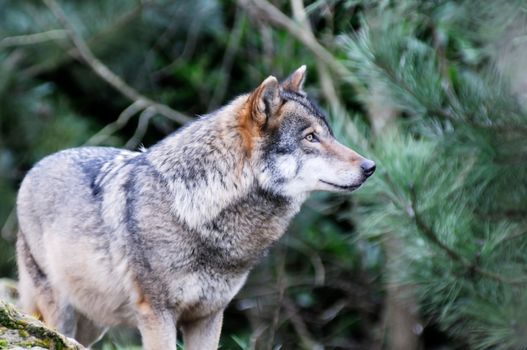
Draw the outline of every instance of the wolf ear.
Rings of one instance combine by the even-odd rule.
[[[305,81],[306,73],[306,67],[304,64],[295,71],[282,83],[282,87],[286,90],[290,90],[292,91],[299,92],[303,91],[303,85]]]
[[[270,118],[277,112],[281,104],[280,89],[280,85],[277,79],[273,76],[269,76],[254,90],[250,97],[251,109],[253,119],[260,125],[264,125],[267,121]]]

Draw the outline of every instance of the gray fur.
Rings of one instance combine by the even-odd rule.
[[[22,303],[27,312],[40,313],[46,322],[88,344],[98,339],[107,327],[122,324],[137,326],[141,331],[145,349],[175,349],[175,324],[182,326],[187,350],[217,348],[223,310],[243,285],[252,266],[284,232],[309,192],[319,189],[341,191],[322,183],[311,184],[310,163],[332,162],[336,168],[324,174],[346,184],[360,185],[365,179],[357,164],[364,159],[352,151],[336,144],[323,113],[303,94],[277,86],[274,78],[269,78],[252,94],[242,96],[220,110],[198,120],[166,138],[144,152],[133,152],[111,148],[85,147],[62,151],[44,158],[29,171],[20,188],[17,205],[20,230],[17,246]],[[314,127],[330,149],[304,141],[302,134],[307,127]],[[250,154],[240,126],[247,115],[255,117],[247,125],[253,125]],[[289,81],[289,89],[302,85],[303,76]],[[253,108],[250,101],[256,101],[259,105]]]

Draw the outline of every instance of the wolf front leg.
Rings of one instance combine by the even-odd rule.
[[[173,314],[167,311],[155,311],[150,308],[146,310],[144,309],[139,312],[137,316],[138,320],[138,326],[142,339],[143,349],[148,350],[158,350],[163,349],[170,350],[176,350],[176,326]]]
[[[187,323],[182,326],[183,334],[183,339],[185,350],[216,350],[218,348],[223,318],[223,310],[220,311],[206,317]]]

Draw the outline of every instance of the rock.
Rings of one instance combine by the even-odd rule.
[[[47,327],[41,322],[33,317],[23,314],[15,309],[13,305],[0,299],[0,349],[26,349],[41,350],[45,349],[56,350],[80,350],[87,349],[75,341]]]

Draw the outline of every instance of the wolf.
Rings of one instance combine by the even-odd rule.
[[[109,326],[128,325],[139,328],[145,349],[176,349],[176,329],[181,329],[186,350],[217,349],[224,310],[243,285],[251,268],[284,233],[289,223],[309,194],[317,190],[348,193],[359,187],[375,171],[375,163],[337,142],[324,114],[303,90],[306,69],[303,65],[281,83],[271,75],[252,92],[238,97],[217,111],[201,117],[150,147],[139,152],[103,147],[83,147],[64,150],[46,157],[36,164],[23,179],[17,198],[18,231],[17,256],[21,305],[26,312],[40,315],[48,325],[88,346],[97,341]]]

